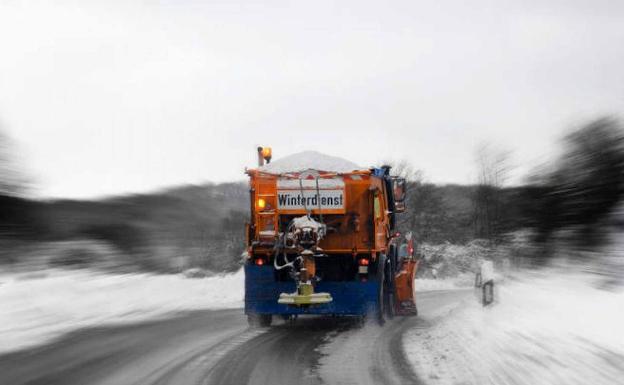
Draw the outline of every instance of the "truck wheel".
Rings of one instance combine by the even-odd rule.
[[[264,327],[268,327],[271,325],[272,321],[272,315],[270,314],[248,314],[248,323],[250,327],[255,328]]]
[[[395,312],[395,297],[393,287],[393,282],[389,280],[386,280],[385,285],[386,294],[385,294],[384,298],[385,314],[388,319],[393,319]],[[391,268],[391,264],[387,264],[388,268],[383,277],[394,277],[391,273],[392,269]]]
[[[383,299],[383,288],[379,291],[381,292],[379,298],[379,305],[378,309],[377,320],[379,325],[382,326],[385,324],[384,308]]]
[[[377,315],[377,319],[380,326],[384,326],[385,320],[384,314],[385,312],[385,302],[384,300],[386,296],[385,283],[385,260],[386,262],[385,256],[382,255],[379,262],[379,266],[382,267],[378,269],[379,279],[378,302]]]
[[[395,314],[395,310],[394,305],[395,307],[395,301],[394,294],[392,293],[388,293],[387,297],[386,310],[386,315],[389,320],[393,319]]]

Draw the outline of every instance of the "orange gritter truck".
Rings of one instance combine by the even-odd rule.
[[[316,314],[365,317],[373,314],[382,324],[387,317],[417,314],[413,284],[418,262],[414,257],[411,235],[402,236],[396,230],[396,216],[405,210],[405,179],[390,176],[390,167],[362,168],[346,160],[313,152],[295,154],[272,163],[272,149],[258,147],[258,167],[245,170],[249,177],[251,209],[250,221],[247,225],[247,251],[245,265],[245,311],[252,326],[269,326],[274,315],[289,320],[303,314]]]

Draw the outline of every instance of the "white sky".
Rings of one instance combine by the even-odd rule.
[[[33,193],[43,197],[89,197],[147,190],[175,184],[244,179],[243,167],[254,165],[256,145],[272,145],[275,158],[298,151],[315,150],[345,157],[364,166],[386,159],[408,159],[433,182],[470,183],[475,178],[475,147],[486,140],[512,152],[518,176],[549,155],[565,128],[603,114],[620,114],[624,109],[624,1],[514,1],[320,1],[113,1],[39,2],[0,0],[0,125],[15,141],[38,188]]]

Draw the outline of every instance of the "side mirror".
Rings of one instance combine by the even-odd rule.
[[[400,213],[404,212],[406,208],[405,206],[406,186],[406,182],[404,178],[392,178],[392,191],[395,205],[394,210],[395,212]]]

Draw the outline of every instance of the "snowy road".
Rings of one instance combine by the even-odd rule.
[[[402,335],[413,328],[428,328],[454,306],[470,296],[473,292],[469,291],[440,291],[424,293],[419,297],[420,317],[396,318],[382,327],[371,324],[359,327],[343,320],[315,318],[300,318],[294,325],[278,323],[270,329],[252,330],[247,328],[246,319],[241,310],[219,310],[190,312],[177,318],[114,328],[94,328],[75,332],[47,346],[0,356],[0,384],[278,384],[393,384],[420,383],[418,373],[414,373],[404,354]]]

